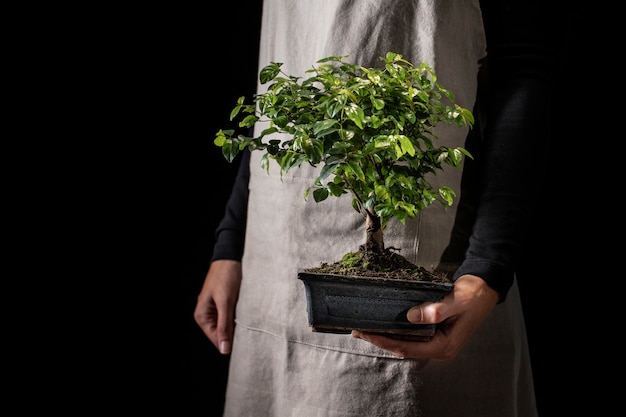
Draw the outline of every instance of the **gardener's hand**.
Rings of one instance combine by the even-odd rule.
[[[425,303],[410,309],[407,314],[407,318],[411,323],[428,324],[441,323],[430,341],[422,342],[399,340],[375,334],[358,331],[353,331],[351,336],[365,340],[402,358],[423,359],[432,359],[446,361],[453,360],[473,333],[490,313],[500,299],[498,293],[487,285],[485,281],[474,275],[464,275],[455,282],[454,289],[441,302],[431,303]]]
[[[194,313],[194,319],[216,348],[223,354],[229,354],[231,350],[234,330],[234,323],[235,307],[238,297],[242,276],[242,269],[241,262],[230,260],[217,260],[212,262],[197,301]]]

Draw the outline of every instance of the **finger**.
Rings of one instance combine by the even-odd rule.
[[[379,334],[357,331],[352,331],[352,337],[358,338],[390,352],[399,358],[406,359],[443,359],[442,350],[445,350],[445,341],[439,336],[435,336],[429,341],[407,341],[386,337]]]
[[[218,314],[217,333],[217,337],[218,343],[215,345],[219,348],[220,353],[225,355],[230,353],[232,348],[232,341],[234,330],[234,318],[230,307],[226,307],[222,310],[222,314]]]

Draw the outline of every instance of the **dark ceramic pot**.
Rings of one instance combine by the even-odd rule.
[[[307,272],[300,271],[297,278],[303,281],[306,293],[309,324],[315,332],[350,333],[352,329],[384,334],[391,337],[413,340],[427,340],[435,334],[436,324],[412,324],[406,318],[406,313],[411,307],[427,302],[439,301],[452,290],[454,284],[446,282],[410,281],[361,277],[352,277],[339,275]]]

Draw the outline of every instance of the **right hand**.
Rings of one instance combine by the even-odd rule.
[[[471,336],[491,312],[499,300],[499,294],[478,276],[466,274],[458,278],[455,282],[453,291],[446,295],[441,301],[424,303],[411,308],[407,313],[407,320],[412,323],[421,324],[432,324],[439,323],[435,335],[428,341],[409,341],[395,339],[376,334],[359,331],[352,331],[352,337],[360,338],[388,351],[401,358],[424,359],[432,359],[444,361],[450,361],[456,358],[458,354]]]
[[[194,319],[216,348],[224,355],[231,353],[234,330],[234,324],[235,308],[239,293],[242,276],[242,267],[241,262],[233,260],[217,260],[212,262],[205,278],[204,284],[198,297],[194,313]]]

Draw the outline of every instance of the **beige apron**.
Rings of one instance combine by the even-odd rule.
[[[397,359],[385,351],[350,336],[312,332],[308,324],[304,286],[296,277],[298,269],[336,260],[346,252],[355,250],[365,239],[363,219],[352,207],[350,197],[330,198],[320,203],[304,200],[303,193],[316,176],[315,169],[306,165],[280,177],[278,165],[272,164],[269,175],[259,166],[260,154],[252,153],[250,165],[250,189],[242,284],[236,315],[236,331],[231,358],[225,408],[225,416],[263,416],[328,417],[333,416],[532,417],[536,416],[526,339],[517,287],[512,288],[505,303],[498,306],[453,362],[441,363]],[[317,60],[328,55],[349,55],[349,60],[368,66],[380,66],[378,58],[388,51],[398,52],[413,63],[428,62],[438,74],[440,82],[455,93],[459,104],[471,109],[475,100],[478,62],[485,54],[485,41],[478,0],[358,0],[264,0],[259,66],[282,61],[287,74],[303,74]],[[401,248],[401,254],[424,267],[434,268],[448,243],[456,208],[444,209],[435,204],[405,226],[392,221],[385,231],[385,245]],[[442,144],[463,147],[468,130],[447,126],[437,131]],[[460,191],[461,171],[450,167],[438,180]]]

